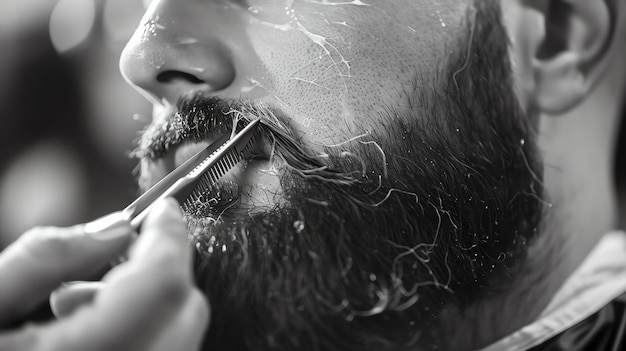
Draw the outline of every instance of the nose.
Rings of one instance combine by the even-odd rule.
[[[241,6],[236,5],[235,1],[219,0],[208,1],[186,0],[153,0],[139,26],[123,52],[120,61],[120,69],[126,80],[156,103],[164,103],[175,104],[180,96],[197,91],[217,93],[230,87],[235,81],[238,73],[233,57],[236,44],[232,39],[232,33],[239,32],[243,28],[235,28],[241,20],[240,12]]]

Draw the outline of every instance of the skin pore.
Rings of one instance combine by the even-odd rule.
[[[187,210],[190,238],[196,249],[196,278],[212,305],[211,325],[205,342],[207,350],[365,350],[454,349],[482,346],[534,319],[577,262],[562,257],[563,236],[558,228],[563,213],[553,208],[564,199],[551,177],[554,170],[544,170],[544,157],[563,166],[558,151],[545,152],[538,136],[545,123],[521,101],[516,76],[520,67],[511,65],[509,34],[500,16],[500,1],[366,1],[335,1],[327,0],[226,2],[152,1],[141,26],[122,57],[122,69],[127,78],[155,103],[155,116],[134,154],[142,159],[141,184],[150,187],[176,164],[174,155],[191,142],[206,142],[214,132],[228,132],[233,118],[262,118],[264,140],[271,160],[250,161],[248,175],[236,181],[225,182],[206,192],[206,202]]]

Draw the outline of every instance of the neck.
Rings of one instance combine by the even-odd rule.
[[[527,260],[514,289],[500,295],[486,298],[461,313],[452,309],[444,311],[441,317],[441,324],[449,325],[451,329],[441,331],[447,338],[450,348],[484,347],[534,321],[546,307],[565,281],[583,261],[603,235],[615,227],[616,205],[613,176],[614,149],[621,113],[616,92],[623,92],[626,85],[619,74],[614,74],[600,83],[590,97],[575,109],[561,116],[541,116],[539,144],[545,164],[544,181],[547,205],[544,231],[530,246]],[[626,74],[626,69],[620,68],[620,73]],[[477,328],[476,320],[482,324]]]
[[[546,116],[542,118],[540,145],[544,151],[546,187],[554,203],[556,220],[566,238],[565,249],[569,272],[578,267],[603,234],[616,226],[616,203],[613,174],[615,142],[619,130],[622,112],[621,102],[626,86],[626,69],[619,58],[607,75],[585,101],[575,109],[565,115],[556,117]]]

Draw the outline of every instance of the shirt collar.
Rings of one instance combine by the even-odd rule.
[[[518,351],[527,350],[544,342],[570,328],[592,315],[620,295],[626,291],[626,232],[612,232],[605,235],[583,262],[565,282],[536,321],[511,334],[480,351],[494,351],[505,350]]]

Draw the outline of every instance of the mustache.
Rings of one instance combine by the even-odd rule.
[[[206,96],[200,93],[180,97],[174,108],[169,111],[161,123],[149,125],[143,132],[134,155],[139,158],[154,161],[162,157],[168,150],[185,142],[196,142],[205,140],[212,136],[239,132],[251,120],[261,117],[272,122],[264,122],[283,129],[283,133],[289,133],[289,127],[266,108],[247,106],[250,104],[243,101],[239,101],[223,99],[213,96]],[[250,115],[250,111],[255,111],[255,116]]]
[[[155,161],[165,155],[170,149],[187,142],[199,142],[216,135],[233,134],[239,132],[252,120],[260,119],[259,132],[262,150],[266,150],[270,159],[280,158],[287,169],[306,179],[328,181],[339,184],[352,184],[358,181],[359,172],[339,171],[321,161],[328,158],[328,153],[317,154],[307,147],[298,135],[287,116],[276,108],[255,101],[231,100],[197,93],[180,98],[175,106],[162,123],[150,125],[144,130],[136,148],[130,155],[141,160]],[[247,155],[253,157],[262,155]]]

